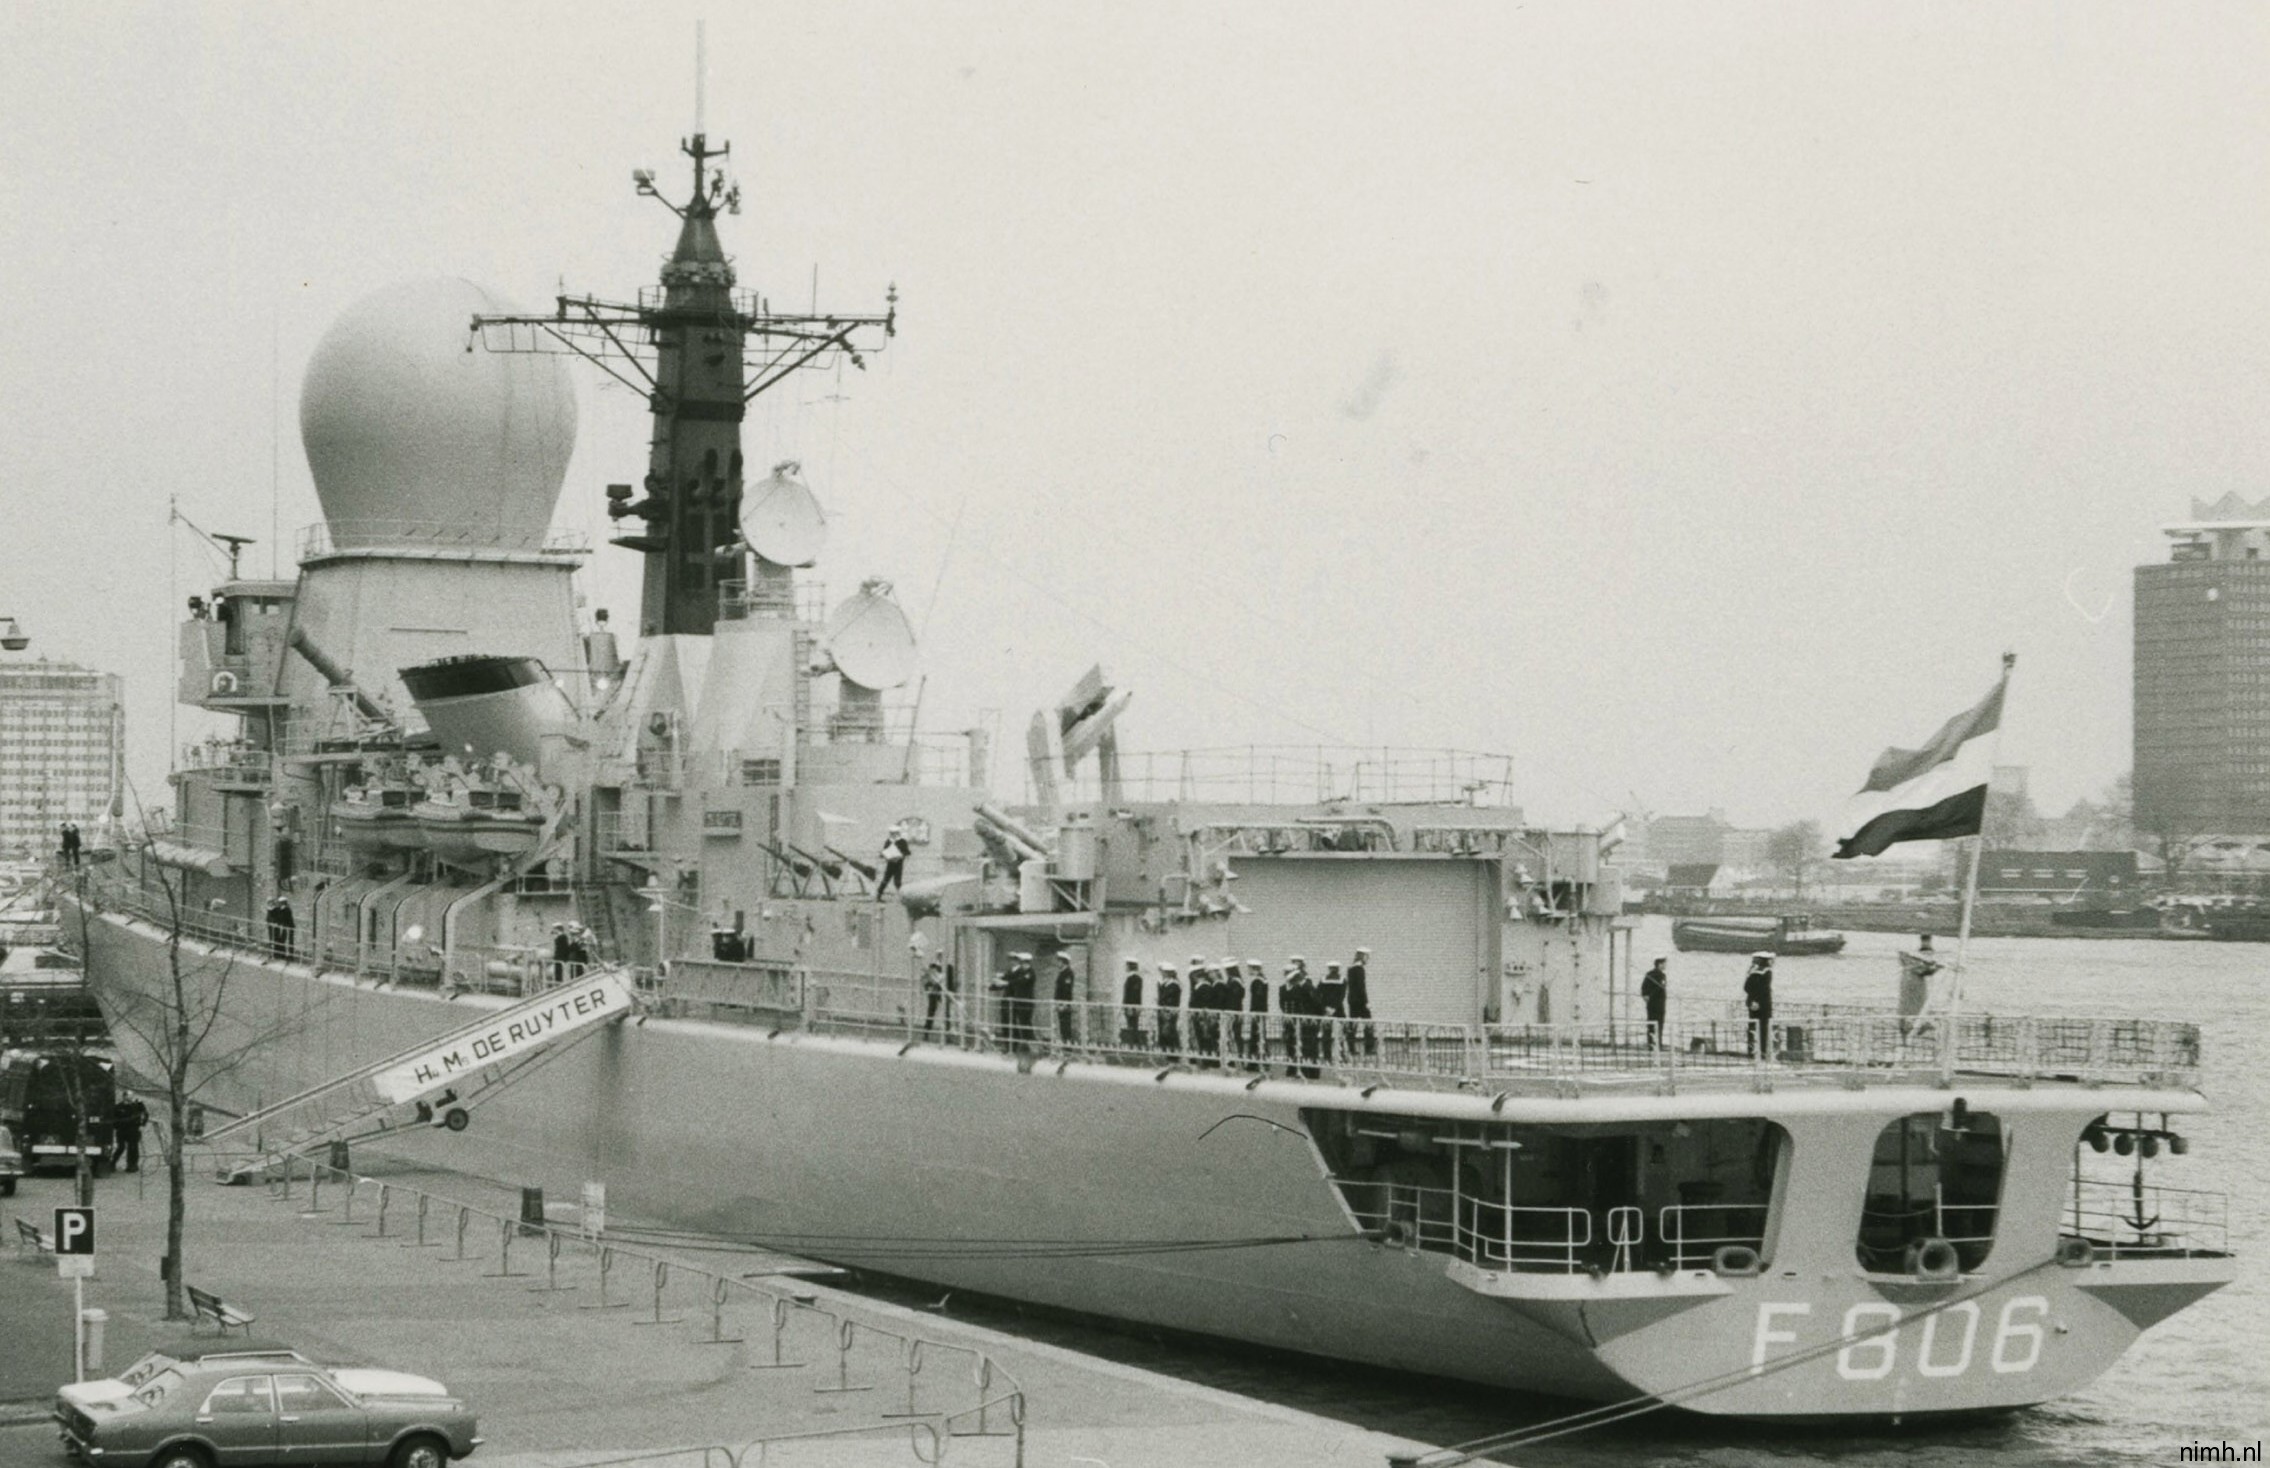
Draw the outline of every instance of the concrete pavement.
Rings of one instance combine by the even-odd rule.
[[[385,1365],[436,1377],[475,1403],[486,1444],[474,1461],[498,1468],[547,1468],[687,1445],[731,1448],[744,1467],[915,1462],[912,1439],[952,1411],[951,1463],[984,1465],[1016,1462],[1005,1394],[1023,1388],[1025,1464],[1371,1468],[1423,1445],[945,1318],[836,1291],[819,1279],[778,1277],[779,1255],[644,1243],[613,1256],[602,1309],[597,1251],[569,1238],[553,1261],[547,1242],[470,1211],[459,1261],[456,1204],[511,1218],[518,1197],[472,1178],[392,1170],[356,1186],[350,1222],[343,1189],[331,1184],[312,1208],[304,1176],[288,1199],[274,1185],[225,1188],[192,1178],[187,1279],[259,1318],[253,1333],[334,1363]],[[70,1367],[70,1289],[46,1258],[0,1260],[0,1462],[63,1465],[43,1404]],[[105,1179],[96,1199],[102,1255],[87,1300],[111,1314],[105,1366],[115,1371],[148,1349],[215,1340],[211,1328],[165,1321],[157,1267],[165,1224],[163,1173]],[[71,1201],[68,1178],[30,1178],[0,1211],[47,1227],[54,1205]],[[978,1436],[979,1355],[991,1363],[983,1436]],[[420,1246],[415,1189],[426,1193],[425,1244]],[[778,1329],[781,1357],[800,1366],[768,1370]],[[383,1236],[377,1214],[380,1181],[388,1188]]]

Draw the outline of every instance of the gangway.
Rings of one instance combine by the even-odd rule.
[[[469,1124],[471,1110],[607,1024],[631,1014],[635,999],[629,971],[608,967],[554,987],[391,1056],[333,1078],[289,1098],[255,1110],[207,1132],[202,1140],[228,1153],[216,1167],[221,1182],[241,1181],[294,1155],[317,1151],[333,1142],[354,1140],[415,1125],[441,1126],[459,1132]],[[228,1141],[249,1138],[250,1147],[230,1154]]]

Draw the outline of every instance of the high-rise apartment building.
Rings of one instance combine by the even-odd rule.
[[[2193,500],[2191,520],[2163,527],[2173,544],[2169,561],[2134,569],[2133,769],[2136,828],[2141,836],[2270,833],[2270,499],[2254,505],[2230,493],[2214,503]]]
[[[0,856],[37,856],[55,851],[62,822],[76,821],[88,846],[110,818],[123,780],[123,715],[120,678],[58,661],[0,660]]]

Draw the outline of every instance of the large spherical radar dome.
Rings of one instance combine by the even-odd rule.
[[[302,441],[335,546],[440,543],[526,548],[542,544],[574,445],[577,416],[573,389],[561,362],[549,355],[491,351],[470,328],[473,316],[518,314],[513,305],[477,283],[455,278],[405,282],[364,297],[335,323],[317,346],[303,381],[300,408]]]

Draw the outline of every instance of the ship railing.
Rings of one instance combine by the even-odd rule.
[[[298,557],[303,561],[362,550],[403,548],[447,552],[512,551],[564,556],[582,555],[590,551],[590,536],[579,529],[556,529],[549,526],[513,527],[468,520],[445,521],[383,518],[370,518],[336,523],[320,522],[303,528],[298,539]]]
[[[1390,1241],[1450,1255],[1492,1272],[1578,1272],[1599,1261],[1594,1258],[1595,1228],[1591,1211],[1583,1207],[1507,1204],[1446,1188],[1342,1179],[1336,1183],[1351,1213],[1365,1231]]]
[[[205,741],[182,748],[176,763],[177,772],[212,776],[238,783],[268,783],[271,776],[270,758],[267,752],[243,741]]]
[[[2059,1077],[2091,1082],[2116,1081],[2196,1085],[2202,1064],[2201,1035],[2196,1023],[2141,1018],[2043,1014],[2014,1016],[1966,1012],[1955,1019],[1951,1056],[1957,1069],[2026,1078]],[[1938,1063],[1945,1040],[1946,1017],[1928,1012],[1911,1016],[1865,1006],[1819,1004],[1775,1007],[1775,1024],[1783,1039],[1776,1053],[1801,1062],[1869,1066]],[[1724,1021],[1708,1023],[1713,1035],[1723,1028],[1747,1033],[1738,1004],[1727,1007]]]
[[[2095,1250],[2111,1257],[2182,1257],[2225,1254],[2228,1246],[2228,1197],[2222,1192],[2169,1187],[2132,1180],[2121,1181],[2076,1177],[2062,1228],[2066,1235],[2087,1240]]]
[[[1204,801],[1251,804],[1315,804],[1334,801],[1407,804],[1457,804],[1505,808],[1512,806],[1511,757],[1448,749],[1404,749],[1340,746],[1248,746],[1119,754],[1119,788],[1115,799],[1137,801]],[[1067,781],[1071,800],[1102,799],[1097,774],[1086,773]],[[1038,799],[1027,773],[1027,800]]]
[[[1662,1246],[1661,1258],[1677,1269],[1713,1267],[1722,1250],[1733,1247],[1748,1248],[1763,1257],[1769,1205],[1761,1203],[1719,1204],[1670,1204],[1657,1209],[1657,1233]]]
[[[932,999],[913,976],[680,959],[682,980],[664,989],[692,1004],[793,1013],[805,1027],[1006,1052],[1041,1052],[1117,1063],[1262,1070],[1434,1087],[1503,1084],[1755,1085],[1796,1080],[1896,1082],[1942,1065],[1938,1035],[1890,1012],[1773,1021],[1761,1046],[1752,1046],[1753,1025],[1734,1017],[1671,1021],[1660,1045],[1650,1047],[1643,1027],[1630,1025],[1468,1025],[1124,1005],[1103,1000],[1056,1003],[1051,975],[1039,975],[1032,1000],[1019,1005],[987,978]],[[2092,1083],[2176,1084],[2197,1074],[2197,1027],[2162,1021],[1977,1015],[1958,1026],[1957,1065],[1967,1073],[2025,1078],[2070,1077]]]
[[[287,757],[304,757],[316,755],[368,755],[374,758],[402,753],[402,737],[399,730],[385,727],[353,727],[330,718],[310,717],[292,720],[285,724],[278,742],[279,752]]]
[[[751,617],[783,617],[814,624],[825,623],[829,613],[826,583],[815,578],[800,577],[789,587],[777,590],[738,579],[721,581],[718,585],[718,615],[721,620],[742,620]]]
[[[367,1237],[433,1248],[443,1262],[494,1262],[486,1277],[543,1280],[527,1287],[544,1293],[589,1286],[600,1308],[620,1307],[653,1327],[683,1322],[691,1339],[703,1344],[746,1344],[751,1369],[810,1384],[809,1391],[839,1401],[844,1393],[874,1389],[878,1422],[755,1438],[737,1450],[698,1447],[605,1460],[609,1464],[719,1463],[751,1468],[773,1461],[766,1448],[905,1431],[918,1461],[935,1466],[958,1438],[1005,1438],[1022,1463],[1029,1395],[1016,1376],[982,1346],[916,1332],[820,1294],[793,1272],[803,1261],[785,1257],[772,1273],[749,1272],[750,1254],[735,1250],[736,1263],[715,1270],[641,1240],[650,1231],[621,1223],[599,1228],[482,1207],[392,1178],[366,1176],[288,1152],[262,1169],[269,1196],[307,1217],[336,1212],[333,1222],[359,1224]],[[846,1263],[857,1264],[861,1240],[855,1236],[833,1241]],[[813,1248],[813,1236],[798,1235],[793,1245]]]

